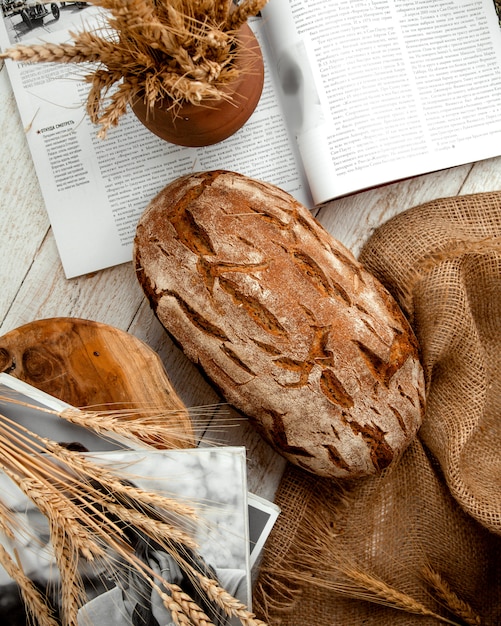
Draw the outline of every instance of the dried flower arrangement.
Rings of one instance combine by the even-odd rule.
[[[139,97],[144,98],[149,108],[159,101],[170,101],[174,108],[182,102],[202,104],[205,99],[228,98],[222,88],[236,78],[237,70],[234,63],[238,50],[237,33],[250,17],[257,15],[268,0],[243,0],[238,6],[231,0],[91,0],[91,3],[105,10],[104,24],[93,31],[71,32],[73,43],[21,45],[6,50],[0,57],[19,61],[87,64],[90,70],[85,79],[91,86],[87,101],[87,112],[92,122],[101,126],[100,136],[105,136],[108,129],[116,125],[131,103]],[[107,98],[110,91],[115,85],[116,90]]]
[[[74,445],[61,444],[37,435],[1,414],[0,419],[0,468],[47,519],[54,558],[60,579],[57,590],[61,608],[56,612],[45,592],[26,574],[17,553],[13,555],[0,543],[0,564],[18,586],[26,609],[28,621],[44,626],[75,626],[81,623],[78,609],[88,601],[81,568],[93,567],[97,575],[102,572],[117,582],[124,576],[137,581],[138,588],[143,593],[145,588],[156,594],[175,624],[199,626],[216,623],[227,623],[228,618],[235,618],[245,626],[265,626],[243,604],[224,589],[197,555],[198,546],[189,532],[183,530],[199,522],[198,513],[191,505],[157,492],[145,490],[124,479],[124,468],[120,468],[120,474],[86,456]],[[176,419],[168,420],[152,408],[150,418],[142,418],[140,430],[129,412],[123,417],[120,411],[106,415],[85,411],[46,411],[75,423],[112,431],[144,447],[143,427],[155,431],[154,440],[168,448],[172,440],[181,436]],[[137,547],[139,543],[170,556],[190,579],[194,591],[188,593],[141,557]],[[17,520],[5,502],[0,497],[0,531],[12,539],[19,530]]]

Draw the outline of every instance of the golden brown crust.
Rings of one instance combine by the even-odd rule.
[[[169,185],[151,202],[138,224],[135,246],[136,275],[158,318],[191,360],[198,363],[227,400],[250,418],[268,441],[289,460],[319,475],[346,477],[362,476],[380,471],[401,454],[415,434],[422,419],[424,391],[423,376],[414,335],[391,295],[364,269],[344,246],[328,234],[303,206],[277,187],[231,172],[215,171],[186,176]]]

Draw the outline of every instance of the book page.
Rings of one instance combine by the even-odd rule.
[[[265,63],[265,86],[257,109],[241,130],[222,143],[202,148],[183,148],[164,141],[146,129],[130,110],[104,140],[97,137],[98,128],[91,124],[84,110],[88,86],[83,80],[84,67],[72,64],[36,63],[6,63],[65,273],[69,278],[130,261],[136,225],[140,215],[158,191],[178,177],[192,172],[216,169],[226,169],[275,184],[293,195],[306,206],[313,206],[295,142],[291,141],[274,85],[274,70],[266,63],[266,49],[262,46]],[[27,27],[20,14],[5,10],[0,25],[0,42],[5,49],[19,43],[26,44],[69,41],[68,31],[95,27],[99,22],[99,9],[89,4],[80,9],[73,3],[63,3],[57,20],[50,14]],[[251,19],[251,25],[261,43],[261,19]]]
[[[319,0],[270,0],[263,13],[274,51],[285,99],[290,101],[288,110],[310,111],[309,115],[291,117],[315,202],[319,203],[354,191],[406,177],[499,155],[501,150],[501,34],[493,0],[340,0],[330,3]]]

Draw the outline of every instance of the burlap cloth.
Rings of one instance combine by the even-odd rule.
[[[435,625],[439,623],[501,625],[501,191],[439,200],[411,209],[395,217],[374,232],[359,257],[395,297],[411,323],[420,343],[427,385],[427,409],[421,430],[400,461],[381,476],[347,484],[319,478],[289,465],[279,487],[276,501],[283,510],[267,545],[255,589],[255,610],[260,618],[282,626],[363,625]]]

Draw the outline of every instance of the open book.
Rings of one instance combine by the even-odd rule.
[[[0,373],[0,422],[13,424],[54,441],[82,445],[89,450],[86,455],[99,465],[110,468],[123,480],[128,480],[137,486],[185,502],[196,509],[197,519],[190,531],[199,547],[200,555],[217,573],[221,585],[251,609],[252,569],[279,513],[276,505],[247,491],[246,453],[244,448],[235,446],[209,447],[175,450],[132,449],[125,446],[122,441],[104,438],[87,429],[71,424],[54,414],[46,413],[39,409],[45,407],[57,412],[63,412],[69,405],[7,374]],[[52,581],[55,567],[51,545],[47,542],[44,521],[34,506],[0,470],[1,505],[20,522],[14,538],[0,532],[0,546],[20,559],[27,575],[42,586]],[[90,623],[102,623],[94,620],[98,611],[108,611],[117,600],[116,581],[106,582],[100,574],[91,569],[86,584],[91,598],[99,598],[89,605]],[[16,587],[0,564],[0,617],[5,616],[6,607],[19,609]],[[31,533],[39,534],[38,540]]]
[[[103,141],[84,113],[86,90],[78,66],[8,63],[9,74],[67,278],[130,261],[137,219],[153,196],[174,178],[193,171],[227,169],[276,184],[310,208],[340,196],[396,180],[491,157],[501,155],[501,29],[493,0],[335,0],[269,0],[260,17],[251,21],[265,57],[265,87],[257,110],[242,129],[222,143],[201,149],[176,147],[150,134],[130,112]],[[27,24],[6,0],[0,28],[0,43],[4,49],[17,43],[58,42],[68,40],[68,30],[96,23],[98,8],[80,3],[63,3],[57,20],[51,14]]]

